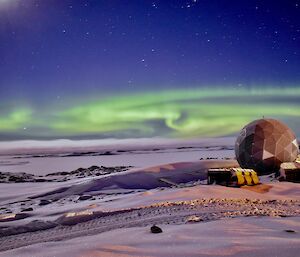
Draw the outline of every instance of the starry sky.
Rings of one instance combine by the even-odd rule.
[[[79,138],[186,137],[211,137],[234,135],[249,121],[263,116],[278,118],[284,121],[300,136],[300,0],[259,1],[245,0],[193,0],[177,1],[159,0],[155,1],[139,0],[0,0],[0,140],[30,139]]]

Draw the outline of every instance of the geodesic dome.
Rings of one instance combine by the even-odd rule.
[[[254,169],[260,174],[267,174],[278,171],[282,162],[291,162],[295,161],[299,153],[299,148],[296,137],[292,130],[283,123],[274,119],[260,119],[252,122],[245,126],[241,131],[235,143],[235,153],[238,162],[242,168]]]

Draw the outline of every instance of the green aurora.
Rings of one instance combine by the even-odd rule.
[[[2,117],[0,115],[0,132],[2,131],[7,132],[12,131],[16,131],[23,127],[24,125],[31,121],[32,117],[32,112],[30,109],[26,108],[15,109],[7,115]]]
[[[26,106],[14,109],[0,116],[0,134],[2,139],[8,135],[23,138],[80,138],[89,137],[108,138],[112,137],[119,138],[154,137],[152,136],[179,138],[206,137],[213,137],[233,135],[239,131],[242,127],[252,120],[265,116],[280,119],[287,123],[299,136],[300,100],[300,88],[291,88],[243,89],[225,88],[177,90],[167,90],[159,92],[124,95],[82,101],[75,101],[64,108],[55,108],[53,103],[46,108],[40,109]]]

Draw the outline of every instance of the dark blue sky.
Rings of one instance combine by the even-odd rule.
[[[299,126],[294,121],[300,114],[293,111],[299,108],[300,62],[300,0],[263,1],[231,0],[188,0],[182,1],[102,0],[0,0],[0,139],[31,138],[92,137],[178,136],[185,135],[204,136],[227,135],[234,133],[247,122],[257,117],[268,116],[282,119],[294,128]],[[277,87],[274,92],[259,92],[267,87]],[[255,94],[247,98],[249,88],[255,88]],[[225,98],[214,99],[216,85],[219,89],[217,95]],[[238,118],[231,114],[236,110],[241,111]],[[287,89],[285,93],[278,92],[278,87]],[[151,92],[156,95],[149,97],[145,92]],[[236,94],[236,89],[245,90]],[[202,95],[203,87],[208,88]],[[135,92],[140,95],[131,97]],[[207,114],[208,107],[211,112]]]
[[[273,1],[230,1],[226,0],[172,1],[100,1],[28,0],[24,1],[12,0],[0,2],[0,82],[1,98],[11,97],[28,98],[34,101],[48,97],[76,95],[83,93],[126,91],[131,90],[158,89],[164,87],[179,87],[217,84],[222,86],[228,84],[286,84],[300,82],[300,2],[295,0]]]

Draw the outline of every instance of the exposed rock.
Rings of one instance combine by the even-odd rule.
[[[99,167],[94,165],[95,166],[92,166],[88,168],[90,171],[99,170]]]
[[[296,233],[296,231],[288,229],[286,230],[285,231],[285,232],[292,233]]]
[[[151,228],[151,233],[162,233],[163,232],[161,228],[155,225],[154,224]]]
[[[95,165],[88,168],[79,168],[73,171],[69,172],[65,171],[50,173],[44,176],[36,176],[32,174],[23,173],[0,172],[0,183],[7,183],[40,182],[61,182],[77,178],[81,178],[93,176],[98,176],[107,175],[120,172],[126,171],[133,166],[118,166],[114,167],[96,166]]]
[[[17,176],[13,176],[13,175],[9,177],[8,180],[10,182],[16,182],[17,183],[26,181],[24,179],[24,178]]]
[[[189,216],[186,221],[190,223],[193,223],[203,221],[203,219],[198,216],[194,215],[190,216]]]
[[[41,199],[39,205],[42,206],[47,205],[51,203],[51,201],[43,199]]]
[[[90,195],[82,195],[77,199],[81,201],[87,200],[93,197]]]
[[[33,208],[29,207],[30,208],[25,208],[20,211],[22,212],[26,212],[33,211]]]
[[[38,178],[34,180],[36,181],[34,182],[51,182],[51,180],[47,180],[42,178]]]

